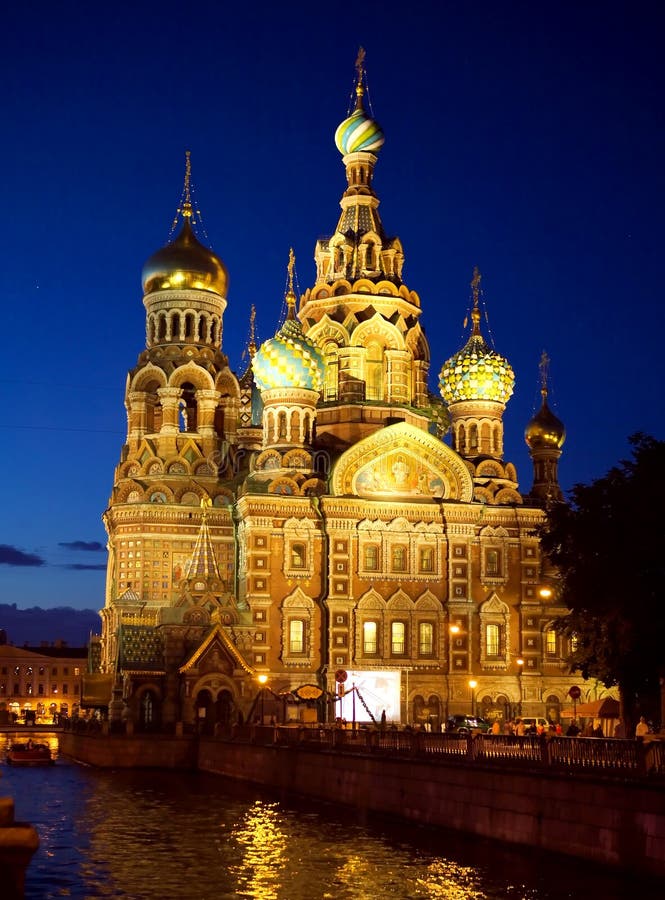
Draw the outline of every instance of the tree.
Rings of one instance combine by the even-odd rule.
[[[633,456],[588,485],[576,484],[571,493],[570,503],[556,503],[548,511],[542,535],[543,550],[558,570],[560,581],[559,599],[571,612],[557,621],[557,629],[572,638],[571,669],[587,677],[595,677],[607,686],[618,685],[624,706],[624,717],[631,726],[641,713],[665,723],[665,460],[665,442],[638,433],[630,438]]]

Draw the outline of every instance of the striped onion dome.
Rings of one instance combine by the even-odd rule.
[[[377,152],[384,143],[385,137],[379,124],[360,107],[355,109],[353,113],[338,126],[335,133],[335,142],[339,152],[345,155],[360,151],[367,152]]]

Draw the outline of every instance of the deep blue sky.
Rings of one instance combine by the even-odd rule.
[[[516,462],[523,490],[531,486],[531,467],[522,432],[538,404],[538,360],[543,347],[551,357],[551,404],[569,430],[559,471],[563,488],[601,476],[629,451],[627,436],[640,429],[663,439],[661,259],[665,238],[663,3],[657,2],[365,2],[338,5],[263,1],[250,3],[13,3],[2,12],[2,217],[4,345],[0,363],[2,464],[0,603],[102,607],[104,571],[105,553],[76,547],[105,542],[102,520],[125,431],[124,380],[145,343],[140,274],[145,259],[165,243],[181,192],[185,148],[191,148],[195,190],[210,242],[231,273],[222,347],[238,371],[251,302],[257,305],[260,337],[274,332],[283,297],[288,249],[294,245],[301,290],[313,283],[315,240],[335,227],[345,174],[332,135],[347,111],[358,44],[364,45],[373,111],[387,134],[374,177],[385,228],[404,242],[406,283],[420,294],[432,353],[432,387],[444,360],[462,346],[472,269],[479,265],[495,348],[508,357],[516,371],[517,388],[505,414],[506,458]]]

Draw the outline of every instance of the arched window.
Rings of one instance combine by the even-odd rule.
[[[338,345],[334,342],[330,342],[325,345],[324,350],[325,381],[324,386],[324,401],[331,401],[337,399],[338,389]]]
[[[381,344],[376,341],[370,341],[367,345],[366,353],[365,372],[366,398],[368,400],[382,401],[384,397],[383,380],[384,369],[383,350]]]
[[[305,568],[307,563],[306,546],[302,543],[293,543],[291,546],[291,568]]]
[[[419,551],[419,571],[422,573],[430,573],[434,571],[434,552],[432,547],[421,547]]]

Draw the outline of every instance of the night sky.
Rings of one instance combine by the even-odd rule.
[[[125,434],[124,383],[146,341],[140,277],[144,261],[167,241],[182,189],[185,149],[191,149],[194,190],[209,242],[231,273],[222,345],[235,372],[242,372],[250,305],[256,303],[259,338],[271,337],[279,322],[290,245],[294,247],[300,291],[313,284],[315,239],[334,230],[346,178],[332,137],[351,100],[358,45],[364,45],[372,108],[386,135],[374,179],[384,226],[404,242],[406,285],[419,293],[432,353],[431,388],[444,361],[463,345],[473,266],[479,266],[494,348],[510,359],[517,387],[505,413],[505,458],[516,463],[522,491],[530,489],[533,471],[523,438],[524,427],[539,405],[538,361],[544,348],[551,358],[550,405],[568,428],[559,477],[564,490],[599,477],[629,453],[628,435],[639,430],[663,439],[663,322],[660,261],[665,240],[663,3],[659,2],[368,2],[335,5],[308,2],[198,3],[8,3],[2,14],[2,285],[5,339],[0,365],[2,464],[0,541],[0,603],[101,608],[104,601],[105,532],[101,522]]]

